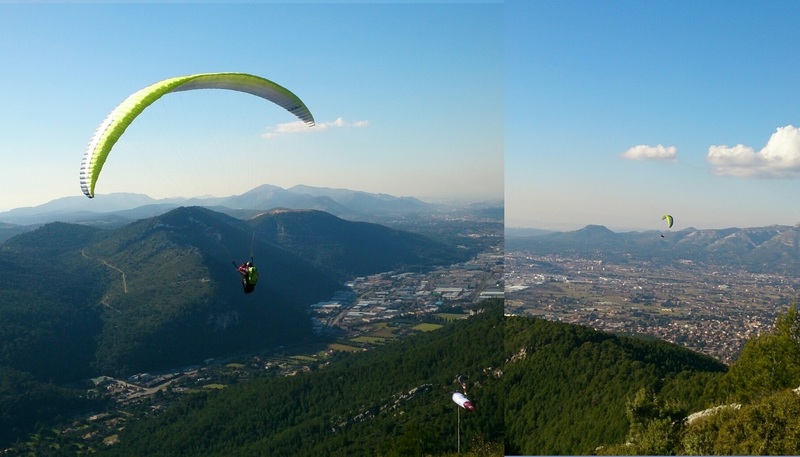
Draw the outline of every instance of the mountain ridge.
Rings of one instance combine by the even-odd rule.
[[[727,263],[754,272],[790,274],[800,274],[800,226],[786,226],[776,225],[748,228],[704,229],[689,228],[677,231],[614,232],[602,226],[590,225],[576,231],[545,233],[533,236],[506,237],[506,249],[511,251],[530,250],[542,254],[572,255],[624,262],[630,259],[666,262],[684,260],[702,263]]]
[[[125,193],[99,195],[93,199],[88,199],[83,196],[71,196],[59,198],[37,206],[17,208],[0,213],[0,223],[19,225],[39,224],[56,221],[69,222],[91,221],[102,215],[114,215],[128,219],[150,217],[181,206],[203,206],[236,210],[265,210],[282,207],[296,209],[318,209],[345,218],[362,219],[377,215],[387,215],[430,210],[438,206],[410,197],[395,197],[385,194],[376,194],[345,189],[323,188],[301,185],[286,189],[268,184],[263,184],[241,194],[224,197],[204,197],[155,199],[143,194]]]

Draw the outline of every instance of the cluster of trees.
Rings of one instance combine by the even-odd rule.
[[[642,386],[660,390],[679,379],[690,381],[697,374],[725,371],[724,365],[710,358],[662,341],[618,336],[584,327],[540,319],[508,318],[505,327],[505,344],[508,360],[505,367],[506,403],[506,454],[587,454],[603,444],[622,441],[627,434],[626,401]]]
[[[56,420],[61,420],[72,414],[93,409],[101,406],[100,402],[83,398],[78,391],[57,386],[51,383],[37,380],[31,374],[17,370],[7,365],[0,367],[0,445],[6,445],[12,443],[31,430]]]
[[[773,331],[748,341],[737,359],[726,372],[706,377],[702,383],[696,383],[695,394],[708,406],[718,405],[692,421],[686,420],[689,412],[698,410],[687,408],[686,396],[674,391],[657,392],[643,387],[627,402],[627,412],[630,428],[624,444],[612,445],[602,450],[609,455],[796,455],[800,452],[800,394],[794,390],[800,385],[800,317],[795,306],[791,306],[786,313],[779,316]]]
[[[81,398],[77,390],[56,386],[89,376],[95,343],[93,339],[102,325],[98,305],[100,296],[92,281],[99,281],[102,275],[101,271],[81,258],[72,258],[57,247],[73,248],[93,239],[96,230],[84,227],[55,224],[30,233],[32,244],[20,239],[9,240],[0,250],[0,445],[12,442],[39,424],[48,422],[59,416],[97,406],[94,402]]]
[[[460,431],[463,451],[489,450],[492,455],[502,455],[504,392],[501,375],[503,335],[502,302],[495,301],[486,305],[481,313],[433,332],[411,336],[361,354],[344,356],[318,371],[294,377],[262,379],[232,386],[223,391],[192,395],[158,416],[128,427],[120,435],[120,443],[102,452],[117,456],[246,455],[373,455],[394,456],[456,453]],[[470,398],[476,402],[478,410],[472,414],[460,409],[451,400],[451,393],[461,388],[454,381],[456,374],[462,374],[468,382]]]
[[[662,341],[617,336],[583,327],[537,319],[511,318],[506,321],[506,347],[509,352],[506,367],[506,393],[505,450],[507,454],[698,455],[798,454],[800,450],[800,394],[792,390],[800,385],[800,316],[794,306],[778,318],[773,332],[749,340],[737,360],[729,368],[712,359]],[[689,420],[690,414],[707,411]]]

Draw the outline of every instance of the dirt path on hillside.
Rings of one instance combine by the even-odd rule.
[[[123,286],[124,293],[128,292],[126,277],[125,272],[119,268],[111,264],[107,260],[100,258],[94,258],[106,266],[114,270],[118,271],[121,275]],[[91,259],[93,258],[89,256],[85,253],[85,250],[81,250],[81,254],[84,258]]]

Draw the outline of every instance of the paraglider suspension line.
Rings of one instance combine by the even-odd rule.
[[[250,259],[252,262],[254,255],[253,251],[254,249],[255,231],[254,229],[252,236],[250,250]]]

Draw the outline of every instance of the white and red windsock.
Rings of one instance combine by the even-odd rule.
[[[473,403],[463,394],[459,392],[454,392],[452,395],[452,400],[459,406],[469,411],[474,412],[476,409]]]

